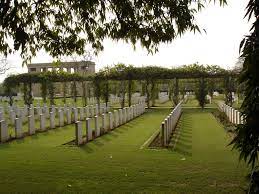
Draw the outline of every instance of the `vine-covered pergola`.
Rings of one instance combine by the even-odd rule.
[[[179,80],[186,80],[195,82],[199,81],[200,87],[204,87],[204,80],[209,79],[218,79],[222,81],[227,94],[235,90],[229,85],[234,83],[229,80],[236,78],[238,72],[224,69],[214,65],[206,66],[196,64],[183,66],[176,68],[167,68],[154,66],[136,67],[129,65],[119,64],[113,67],[106,67],[93,75],[83,76],[76,73],[72,74],[65,72],[57,72],[27,73],[9,76],[5,79],[4,84],[6,91],[6,93],[9,97],[12,105],[12,99],[13,89],[20,87],[22,88],[24,95],[24,101],[28,104],[32,103],[33,98],[32,95],[32,84],[41,84],[41,96],[45,102],[48,95],[52,104],[54,101],[54,83],[63,83],[63,95],[64,99],[67,97],[66,91],[67,83],[72,84],[73,94],[74,99],[76,100],[77,92],[76,88],[78,87],[80,83],[83,90],[83,94],[82,96],[83,100],[87,105],[87,88],[93,88],[94,94],[99,104],[101,96],[104,98],[105,102],[108,102],[111,82],[120,82],[120,86],[124,86],[124,97],[127,92],[129,105],[131,105],[131,99],[134,82],[142,83],[143,90],[146,90],[147,102],[147,106],[150,107],[150,101],[155,94],[156,84],[167,84],[170,91],[169,92],[175,104],[178,102],[179,88]]]

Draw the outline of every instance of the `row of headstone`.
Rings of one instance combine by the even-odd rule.
[[[11,106],[13,107],[8,106],[6,115],[9,117],[6,119],[10,119],[11,124],[15,125],[14,124],[15,122],[15,118],[22,118],[22,122],[26,121],[27,116],[31,115],[31,111],[35,113],[35,117],[39,119],[41,114],[44,113],[46,118],[49,118],[50,114],[50,112],[59,112],[59,110],[63,108],[65,112],[69,109],[71,110],[75,107],[70,104],[69,105],[65,105],[62,107],[53,105],[48,107],[45,103],[42,107],[38,104],[36,106],[32,105],[28,106],[26,105],[23,107]],[[110,107],[110,103],[108,101],[107,105],[107,107],[105,103],[101,103],[100,106],[96,105],[90,105],[86,107],[76,107],[79,109],[83,109],[86,113],[89,112],[90,116],[93,116],[97,114],[101,114],[104,112],[108,112]],[[5,120],[5,116],[5,112],[3,107],[0,107],[0,120]],[[82,114],[82,110],[81,110],[81,114]]]
[[[162,146],[167,146],[169,145],[171,136],[175,129],[178,121],[181,115],[182,111],[182,106],[181,108],[182,100],[173,110],[165,119],[163,123],[162,121],[161,128],[161,142]]]
[[[76,145],[81,145],[86,143],[120,126],[141,115],[145,112],[145,105],[144,103],[140,103],[138,104],[130,106],[132,107],[127,107],[122,109],[116,110],[112,112],[105,113],[101,115],[101,125],[99,125],[99,116],[97,115],[93,118],[87,118],[85,121],[85,128],[83,128],[83,122],[78,120],[75,124],[75,134],[76,140],[75,138]],[[94,121],[94,133],[92,128],[90,127],[90,123],[93,119]],[[83,134],[83,130],[87,131],[85,132],[86,136],[84,138]]]
[[[221,111],[225,113],[228,118],[228,120],[232,123],[237,125],[238,124],[243,124],[244,122],[244,116],[241,114],[242,113],[232,107],[227,105],[226,104],[221,102],[220,104],[219,102],[219,107]]]
[[[166,102],[169,101],[169,95],[168,95],[164,93],[160,93],[158,98],[159,102],[160,104],[161,102],[161,104]]]
[[[18,117],[14,114],[14,111],[10,111],[12,114],[10,121],[14,124],[15,132],[15,138],[21,138],[24,136],[23,127],[23,121],[26,119],[28,123],[28,134],[31,135],[36,134],[35,121],[39,120],[40,126],[39,131],[44,131],[48,128],[53,129],[57,127],[62,127],[66,124],[67,125],[79,120],[84,120],[85,118],[97,116],[100,114],[106,113],[109,109],[109,104],[104,104],[92,106],[82,107],[58,107],[52,106],[50,109],[45,107],[37,109],[37,115],[35,112],[33,107],[29,108],[28,112],[28,116],[23,115]],[[8,130],[8,125],[7,121],[3,117],[1,112],[0,115],[0,142],[7,142],[10,138]],[[56,121],[56,116],[58,121]],[[46,119],[49,118],[49,120]],[[49,121],[49,123],[46,122]]]

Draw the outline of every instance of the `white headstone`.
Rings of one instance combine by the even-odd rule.
[[[103,133],[106,133],[107,132],[106,119],[106,114],[102,114],[102,129]]]
[[[100,129],[98,121],[98,116],[97,115],[93,118],[95,118],[95,137],[99,137],[100,135]]]
[[[75,132],[76,140],[76,144],[78,145],[82,145],[83,143],[83,137],[82,126],[82,122],[81,121],[77,121],[75,122],[76,128]]]
[[[31,135],[35,134],[35,123],[34,116],[30,115],[28,117],[28,131],[29,135]]]
[[[50,128],[52,129],[56,127],[55,124],[55,113],[54,112],[50,112]]]
[[[93,136],[92,138],[92,130],[90,124],[90,118],[87,118],[86,121],[86,130],[87,138],[87,142],[91,140],[92,140]]]
[[[0,121],[0,142],[4,143],[4,142],[8,141],[9,137],[8,132],[7,122],[5,120],[1,120],[3,121]]]
[[[59,110],[58,115],[59,113],[59,126],[62,127],[64,126],[64,114],[63,110]]]
[[[108,113],[109,117],[109,130],[112,130],[113,128],[113,114],[110,112]]]
[[[21,138],[22,136],[22,122],[21,118],[16,118],[15,121],[15,137],[17,138]]]
[[[40,115],[40,129],[41,131],[45,131],[46,129],[46,120],[45,113],[41,114]]]

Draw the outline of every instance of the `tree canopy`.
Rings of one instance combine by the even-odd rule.
[[[70,55],[74,53],[82,54],[86,45],[90,45],[96,52],[103,49],[102,42],[104,38],[110,38],[114,40],[126,40],[134,45],[139,41],[149,52],[156,51],[159,43],[164,42],[169,42],[187,31],[201,31],[195,21],[195,14],[203,8],[205,3],[210,0],[128,0],[121,1],[117,0],[82,0],[78,1],[70,0],[33,0],[29,1],[25,0],[0,0],[0,52],[6,55],[15,51],[21,51],[21,56],[25,62],[35,55],[38,50],[43,48],[53,57],[64,55]],[[226,3],[226,0],[216,0],[222,5]]]

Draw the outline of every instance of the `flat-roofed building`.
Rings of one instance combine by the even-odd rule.
[[[72,73],[87,74],[91,74],[95,73],[95,63],[90,61],[80,61],[76,62],[62,62],[58,65],[56,65],[52,63],[35,63],[29,64],[27,65],[28,71],[28,73],[33,72],[38,72],[55,71],[59,71],[61,70],[65,72]]]
[[[77,61],[75,62],[62,62],[58,63],[58,65],[54,63],[32,63],[27,65],[28,71],[28,73],[44,72],[51,71],[61,71],[71,73],[77,73],[81,75],[90,75],[95,73],[95,63],[91,61]],[[61,83],[55,83],[55,95],[58,96],[62,96],[62,87]],[[33,96],[41,96],[40,84],[34,84],[33,89]],[[68,86],[68,90],[67,94],[70,95],[71,91],[71,86]],[[78,85],[78,94],[81,95],[82,91],[79,87]]]

